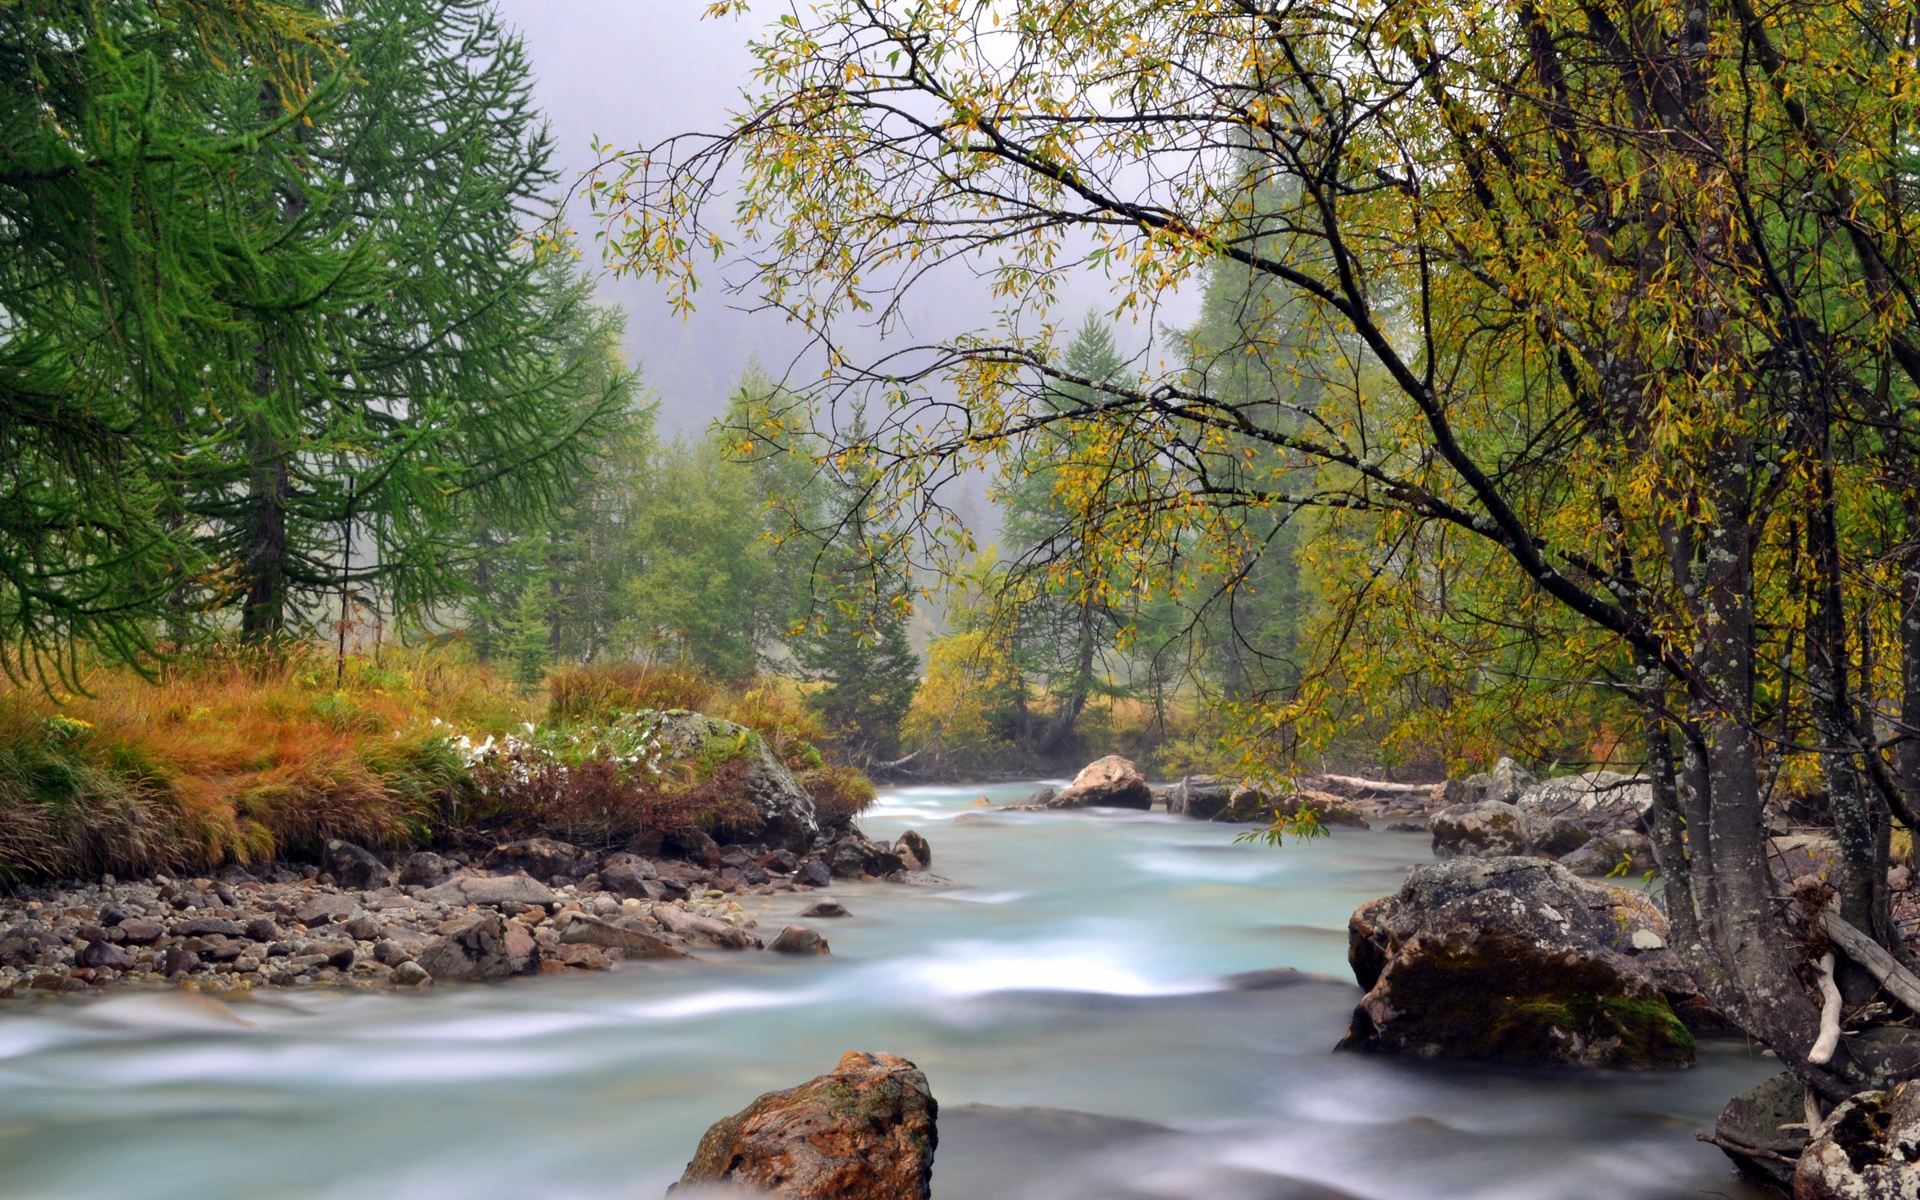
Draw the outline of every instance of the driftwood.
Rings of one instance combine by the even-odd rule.
[[[1357,798],[1359,794],[1370,794],[1382,796],[1414,796],[1429,800],[1437,797],[1444,785],[1401,783],[1368,779],[1361,777],[1327,774],[1307,777],[1307,782],[1317,785],[1317,789],[1347,795],[1351,798]]]
[[[1830,908],[1822,911],[1823,928],[1829,939],[1841,950],[1871,973],[1886,991],[1915,1013],[1920,1013],[1920,979],[1899,963],[1892,955],[1869,936],[1847,922]]]
[[[1823,997],[1820,1033],[1813,1047],[1808,1054],[1808,1061],[1823,1066],[1829,1063],[1838,1046],[1841,1035],[1842,995],[1834,980],[1835,956],[1831,951],[1822,956],[1817,965],[1819,973],[1818,984]]]

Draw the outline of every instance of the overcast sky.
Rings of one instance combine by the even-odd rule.
[[[752,61],[745,47],[760,18],[700,20],[708,0],[500,0],[500,12],[525,36],[536,75],[536,96],[550,118],[562,168],[570,179],[593,164],[593,139],[630,149],[682,131],[720,131],[739,101]],[[702,292],[695,315],[685,321],[667,310],[663,290],[645,281],[606,278],[601,281],[602,300],[619,304],[628,312],[629,352],[661,400],[661,427],[666,433],[696,432],[721,411],[726,397],[754,355],[775,370],[786,365],[804,342],[775,315],[734,312],[727,298],[713,291]],[[923,338],[987,323],[986,304],[970,281],[956,273],[920,295],[906,314],[915,336]],[[1104,281],[1092,276],[1071,292],[1064,319],[1069,324],[1107,295]],[[590,265],[600,260],[583,212],[574,221]],[[1142,346],[1146,329],[1118,329],[1122,346]]]

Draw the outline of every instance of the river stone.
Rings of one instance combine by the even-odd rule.
[[[1153,794],[1142,772],[1133,762],[1117,755],[1108,755],[1089,764],[1080,771],[1069,786],[1044,804],[1047,808],[1056,809],[1095,807],[1113,807],[1146,810],[1151,808]]]
[[[547,838],[535,837],[497,846],[486,856],[486,866],[495,872],[508,875],[524,871],[527,875],[544,883],[558,875],[577,880],[594,871],[593,858],[573,845]]]
[[[455,905],[474,904],[494,905],[509,902],[547,905],[558,901],[562,898],[543,884],[527,876],[520,875],[489,877],[470,876],[457,877],[424,893],[422,898],[431,902]]]
[[[455,864],[435,853],[422,851],[410,855],[402,866],[397,882],[406,887],[433,888],[444,882],[455,870]]]
[[[658,872],[654,866],[638,855],[624,852],[609,855],[601,861],[598,872],[602,888],[622,897],[654,898],[646,885],[657,882]]]
[[[1592,840],[1593,834],[1583,825],[1568,818],[1531,816],[1527,822],[1534,848],[1556,858],[1578,849]]]
[[[322,858],[322,869],[334,876],[339,886],[359,890],[377,890],[393,884],[393,873],[372,853],[359,845],[336,839],[325,842]]]
[[[1031,794],[1022,804],[1014,807],[1029,808],[1042,808],[1048,806],[1059,794],[1059,790],[1049,786],[1043,786]],[[982,797],[977,803],[986,803],[986,798]]]
[[[1169,791],[1168,812],[1200,820],[1211,820],[1219,816],[1229,803],[1234,790],[1231,782],[1221,777],[1210,775],[1190,775],[1185,777]]]
[[[821,918],[834,918],[847,917],[851,915],[841,902],[831,897],[822,897],[795,915],[802,917]]]
[[[96,968],[111,968],[124,971],[134,966],[137,960],[133,954],[119,946],[107,941],[93,941],[85,943],[76,957],[82,966]]]
[[[417,954],[414,960],[436,980],[474,980],[495,979],[528,972],[538,967],[535,941],[521,922],[503,920],[494,913],[474,913],[454,920],[442,927],[445,932]]]
[[[121,932],[123,944],[140,945],[150,945],[164,935],[165,931],[160,922],[144,918],[135,918],[121,921],[116,927]]]
[[[907,869],[926,869],[932,865],[931,847],[925,836],[911,829],[903,832],[895,843],[896,854],[902,851],[910,852],[918,862],[917,868],[907,863]]]
[[[360,909],[355,899],[335,893],[322,893],[304,900],[295,907],[293,914],[295,921],[312,928],[347,919]]]
[[[1804,1122],[1806,1085],[1790,1073],[1782,1073],[1733,1098],[1725,1105],[1715,1124],[1715,1136],[1722,1140],[1722,1148],[1744,1174],[1774,1186],[1791,1185],[1795,1162],[1807,1143],[1807,1130],[1803,1127],[1784,1129],[1780,1126]],[[1741,1154],[1727,1148],[1725,1142],[1783,1156],[1786,1161],[1761,1155]]]
[[[821,831],[813,801],[759,734],[735,723],[684,710],[673,710],[654,714],[656,735],[666,758],[741,766],[742,794],[728,798],[744,800],[753,814],[734,829],[736,840],[752,840],[804,854]]]
[[[727,949],[761,949],[763,944],[758,937],[727,922],[713,918],[699,916],[669,905],[656,906],[651,915],[656,921],[673,933],[689,941]]]
[[[829,886],[832,880],[832,873],[828,864],[816,858],[800,862],[794,874],[794,882],[814,888]]]
[[[1488,800],[1444,809],[1429,819],[1433,854],[1440,858],[1469,856],[1487,858],[1526,854],[1532,847],[1525,813],[1518,806],[1505,802]]]
[[[1859,1093],[1835,1107],[1822,1122],[1799,1159],[1793,1178],[1794,1200],[1917,1200],[1920,1196],[1920,1081],[1907,1081],[1890,1090]]]
[[[720,1184],[794,1200],[929,1200],[939,1109],[923,1073],[912,1063],[894,1055],[853,1051],[846,1054],[835,1071],[794,1088],[762,1095],[744,1110],[711,1126],[675,1189]]]
[[[828,942],[820,934],[801,925],[795,924],[786,927],[767,947],[769,951],[786,954],[830,954]]]
[[[658,936],[642,929],[630,928],[604,919],[583,914],[573,914],[573,918],[559,936],[563,944],[584,944],[622,950],[628,957],[644,959],[680,959],[688,956]]]
[[[1555,863],[1531,857],[1461,858],[1414,867],[1400,892],[1360,907],[1349,921],[1350,962],[1364,995],[1340,1048],[1434,1059],[1472,1059],[1526,1065],[1646,1068],[1684,1066],[1694,1061],[1694,1039],[1670,1006],[1697,993],[1667,943],[1670,933],[1658,907],[1641,891],[1586,883]],[[1659,948],[1644,948],[1635,938],[1644,929],[1659,938]]]

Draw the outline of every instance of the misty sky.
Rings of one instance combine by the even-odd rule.
[[[721,130],[730,108],[737,108],[752,63],[745,44],[774,6],[764,4],[762,18],[700,20],[708,0],[500,0],[500,12],[525,36],[537,78],[536,97],[548,114],[558,146],[560,165],[570,179],[593,163],[593,138],[626,148],[649,143],[678,132]],[[666,310],[663,290],[645,281],[606,278],[601,285],[602,300],[620,304],[628,313],[628,353],[643,367],[646,383],[661,397],[660,426],[667,433],[696,432],[721,411],[726,397],[754,355],[777,374],[804,343],[777,315],[736,312],[718,291],[703,291],[698,312],[685,321]],[[959,273],[920,295],[907,311],[913,333],[923,338],[983,323],[987,314],[978,290]],[[1105,282],[1093,276],[1071,294],[1068,324],[1106,296]],[[573,222],[590,265],[601,261],[583,211]],[[1121,345],[1141,346],[1146,329],[1119,329]]]

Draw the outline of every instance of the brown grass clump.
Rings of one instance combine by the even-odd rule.
[[[464,771],[447,738],[452,728],[482,733],[505,729],[533,715],[512,689],[478,666],[444,653],[387,652],[379,664],[351,658],[336,687],[336,663],[316,648],[291,647],[274,654],[242,648],[219,649],[170,664],[155,683],[126,670],[95,670],[82,675],[79,692],[50,694],[29,686],[0,688],[0,875],[52,875],[109,871],[128,874],[258,861],[337,837],[376,847],[397,847],[424,840],[439,802]]]
[[[795,778],[813,799],[817,816],[822,828],[837,828],[843,826],[874,803],[877,794],[872,782],[862,771],[843,765],[832,765],[802,772]]]
[[[619,663],[572,668],[552,672],[546,680],[549,695],[548,718],[556,721],[583,722],[607,720],[625,711],[684,709],[710,713],[709,706],[718,688],[694,672],[676,667],[657,667],[631,663]]]

